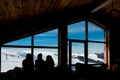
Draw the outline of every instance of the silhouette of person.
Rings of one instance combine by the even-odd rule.
[[[34,65],[32,57],[32,55],[28,53],[26,56],[27,57],[23,60],[22,65],[24,73],[25,72],[29,72],[27,73],[32,72],[34,71]]]
[[[43,71],[47,68],[44,67],[46,67],[46,63],[45,62],[42,58],[42,53],[39,53],[36,60],[35,61],[35,70],[39,72],[45,72]]]
[[[54,66],[55,64],[53,59],[51,55],[47,55],[46,60],[47,70],[51,72],[54,68]]]

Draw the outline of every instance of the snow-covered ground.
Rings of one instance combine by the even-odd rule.
[[[22,67],[22,63],[23,59],[25,59],[27,52],[22,52],[24,51],[18,52],[19,51],[15,52],[8,52],[4,51],[6,52],[2,52],[1,57],[1,72],[5,72],[11,69],[14,69],[16,67]],[[42,51],[43,55],[43,59],[45,60],[47,55],[51,55],[55,63],[55,66],[59,65],[58,64],[58,54],[52,52],[52,53],[49,51]],[[85,62],[81,60],[84,60],[80,58],[82,57],[83,59],[84,55],[82,55],[74,54],[72,58],[72,64],[74,64],[78,62],[83,63]],[[93,63],[91,62],[96,62],[99,61],[103,62],[103,59],[98,58],[96,55],[97,54],[93,54],[89,55],[89,57],[90,61],[93,61],[88,63],[90,63],[95,64]],[[38,54],[37,55],[38,51],[34,56],[34,61],[36,59]]]
[[[5,72],[11,69],[14,69],[16,67],[21,67],[22,69],[22,63],[23,59],[25,59],[27,53],[25,52],[21,52],[23,51],[19,52],[2,52],[1,57],[1,72]],[[55,63],[55,66],[57,66],[58,62],[58,55],[56,54],[52,54],[49,52],[43,52],[44,54],[43,55],[43,59],[46,60],[46,56],[49,55],[51,55]],[[34,60],[36,60],[37,59],[37,55],[39,54],[35,54],[34,56]],[[11,55],[11,53],[12,53],[12,54]]]
[[[16,55],[4,53],[2,53],[1,58],[1,72],[5,72],[11,69],[14,69],[14,67],[22,67],[22,61],[24,58],[24,57]]]

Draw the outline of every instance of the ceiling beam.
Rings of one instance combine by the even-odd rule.
[[[95,8],[90,11],[92,13],[94,13],[101,9],[110,3],[114,1],[112,0],[107,0],[105,1],[99,5],[95,7]]]

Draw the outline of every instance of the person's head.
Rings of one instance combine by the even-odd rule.
[[[47,59],[53,58],[49,55],[47,55]]]
[[[29,53],[26,55],[26,59],[32,59],[32,55]]]
[[[42,59],[42,53],[39,53],[38,56],[39,59]]]
[[[52,56],[51,55],[47,55],[46,60],[49,61],[53,60]]]

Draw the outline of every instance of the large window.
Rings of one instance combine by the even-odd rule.
[[[108,40],[106,36],[107,31],[105,29],[98,26],[89,21],[82,21],[80,22],[79,22],[68,25],[68,48],[69,46],[68,51],[68,65],[74,66],[76,63],[89,64],[97,65],[98,64],[107,64],[107,60],[108,60],[106,56],[107,56],[108,53],[107,52],[106,45],[107,47],[107,41],[105,40]]]
[[[108,32],[102,25],[102,28],[99,26],[89,21],[84,20],[76,23],[70,24],[67,27],[68,32],[67,39],[69,41],[67,41],[68,53],[64,53],[67,54],[67,64],[71,66],[70,67],[75,65],[76,63],[89,64],[95,65],[98,64],[108,64],[109,56],[108,38]],[[31,53],[33,56],[33,60],[34,62],[37,58],[37,55],[40,53],[44,54],[43,55],[43,59],[46,60],[46,56],[49,55],[51,55],[55,63],[55,66],[57,66],[60,59],[57,58],[61,58],[61,53],[60,55],[57,53],[61,52],[57,50],[59,49],[60,50],[61,45],[57,45],[60,43],[58,40],[58,37],[62,34],[57,32],[60,30],[56,29],[52,29],[54,30],[45,31],[45,32],[32,35],[29,36],[18,40],[7,43],[2,45],[1,50],[1,72],[5,72],[16,67],[22,67],[22,61],[25,57],[27,53]],[[63,40],[61,39],[59,39],[59,40]],[[66,55],[65,56],[66,58]]]
[[[39,34],[32,35],[28,37],[27,37],[17,40],[7,43],[3,44],[1,48],[1,72],[8,72],[6,71],[16,68],[14,67],[18,67],[22,68],[22,63],[23,59],[25,59],[27,53],[29,53],[33,54],[33,61],[35,61],[37,57],[38,54],[41,53],[43,54],[43,59],[46,60],[46,56],[49,55],[51,55],[55,63],[55,66],[59,65],[58,64],[58,29],[54,29],[54,30],[47,31]]]

